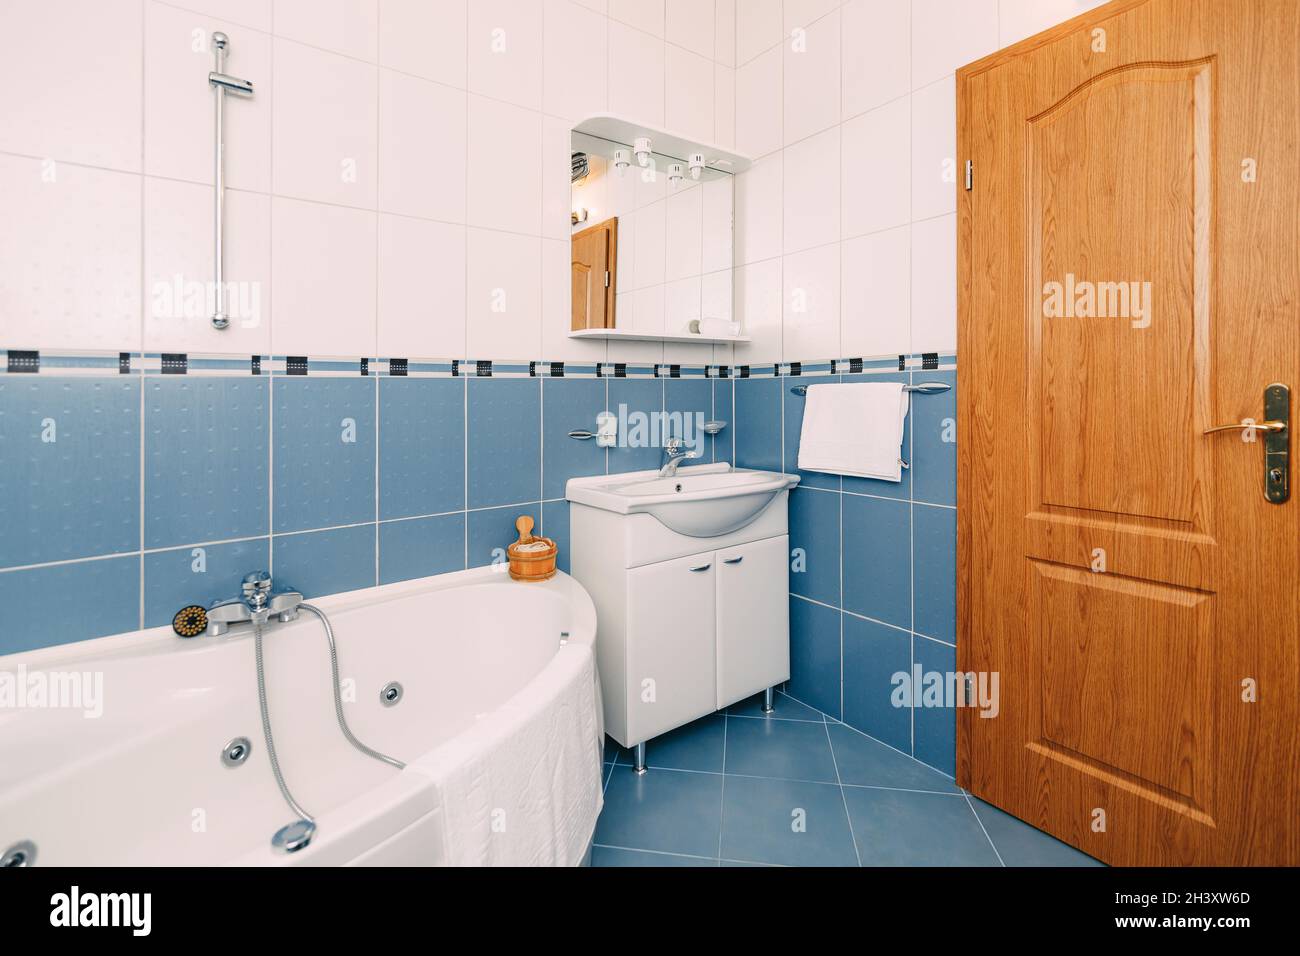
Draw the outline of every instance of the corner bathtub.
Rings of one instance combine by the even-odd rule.
[[[486,567],[313,600],[329,616],[338,642],[339,664],[350,728],[363,743],[408,763],[401,771],[359,753],[343,738],[334,715],[328,647],[322,623],[306,611],[293,623],[268,625],[264,639],[267,692],[276,748],[289,789],[318,823],[312,843],[294,854],[271,849],[272,834],[296,818],[275,786],[261,729],[251,627],[237,627],[221,637],[177,638],[169,626],[0,658],[0,672],[102,673],[102,715],[95,719],[68,707],[0,707],[0,852],[22,840],[36,844],[35,865],[436,865],[449,862],[437,774],[449,761],[488,760],[475,743],[546,717],[576,656],[593,654],[596,622],[592,602],[580,585],[563,573],[546,582],[516,582]],[[593,678],[591,744],[545,772],[568,779],[546,785],[569,793],[572,826],[588,829],[580,838],[541,834],[553,847],[532,862],[579,863],[600,808],[599,689]],[[241,736],[253,743],[243,764],[229,768],[221,760],[226,743]],[[381,704],[381,688],[393,680],[403,685],[403,697],[394,707]]]

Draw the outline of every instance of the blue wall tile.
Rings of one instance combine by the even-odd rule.
[[[790,638],[791,678],[786,688],[791,696],[820,710],[836,719],[840,718],[841,645],[840,632],[840,611],[795,597],[790,597]]]
[[[867,478],[847,477],[843,478],[843,491],[875,496],[910,499],[912,484],[912,470],[901,468],[901,481],[895,482]],[[906,385],[909,381],[908,373],[843,375],[841,380],[847,383],[874,382],[900,382]],[[908,461],[911,456],[911,444],[912,424],[917,396],[910,397],[908,414],[905,420],[901,448],[903,460]]]
[[[909,706],[895,707],[893,699],[894,685],[891,679],[895,673],[910,675],[912,635],[907,632],[846,614],[843,618],[844,670],[844,722],[906,753],[912,753],[912,712]]]
[[[376,582],[375,563],[375,524],[364,524],[356,526],[309,533],[274,536],[272,542],[273,573],[277,586],[296,589],[309,598],[374,586]]]
[[[274,450],[273,531],[279,533],[375,520],[376,380],[361,378],[276,378],[273,389]]]
[[[379,382],[379,518],[384,519],[440,514],[465,509],[464,441],[465,437],[465,384],[463,380],[424,378],[382,378]]]
[[[673,437],[689,438],[687,450],[700,452],[700,459],[692,464],[711,461],[709,438],[703,431],[703,424],[712,418],[713,392],[711,382],[705,378],[677,379],[664,379],[664,410],[670,416],[681,416],[670,418],[666,427],[670,429]]]
[[[541,415],[540,384],[537,379],[476,379],[468,380],[468,507],[479,508],[539,500],[541,485]]]
[[[790,492],[788,521],[792,556],[791,561],[790,592],[838,607],[841,599],[840,494],[796,487]],[[798,571],[794,556],[795,548],[803,551],[804,570]]]
[[[598,446],[595,439],[579,440],[568,437],[573,430],[596,431],[596,418],[605,408],[606,383],[602,379],[556,378],[542,380],[543,412],[543,494],[546,499],[564,498],[566,483],[570,478],[605,474],[606,450]]]
[[[619,444],[609,450],[608,470],[611,474],[660,468],[663,460],[662,437],[649,434],[653,415],[663,410],[663,381],[655,379],[609,379],[608,406],[610,411],[620,417]],[[632,434],[634,420],[646,422],[641,435]],[[651,417],[642,420],[642,415]],[[635,447],[631,442],[639,442]]]
[[[518,539],[518,532],[514,522],[522,515],[531,515],[534,520],[534,533],[540,532],[543,521],[542,507],[540,501],[472,512],[467,513],[468,531],[468,567],[476,567],[506,562],[505,551],[508,545]]]
[[[955,707],[944,706],[932,707],[923,705],[921,690],[916,689],[913,712],[915,741],[914,752],[916,758],[951,776],[955,776]],[[920,666],[923,675],[928,672],[936,672],[944,676],[945,695],[947,686],[946,677],[956,671],[955,648],[918,636],[913,643],[914,663]]]
[[[845,494],[843,500],[844,609],[907,629],[912,627],[911,555],[910,502]]]
[[[557,568],[568,574],[570,570],[570,536],[569,501],[547,501],[542,505],[543,515],[541,534],[555,541],[557,545]]]
[[[813,384],[831,384],[839,381],[839,376],[825,376],[809,380],[796,377],[783,379],[784,429],[784,472],[800,475],[802,486],[835,490],[840,490],[841,476],[811,471],[803,471],[798,468],[798,457],[804,412],[807,402],[806,397],[790,392],[791,387]]]
[[[136,380],[9,375],[0,379],[0,452],[5,460],[0,470],[0,568],[140,550],[140,382]]]
[[[913,499],[919,501],[950,505],[956,505],[956,440],[944,441],[956,438],[957,375],[955,371],[932,371],[912,373],[914,383],[937,381],[950,384],[954,387],[946,393],[913,396],[912,420],[914,426],[912,446]]]
[[[144,571],[145,627],[169,624],[179,608],[194,604],[209,605],[216,601],[239,596],[243,577],[250,572],[270,569],[270,550],[269,538],[185,548],[147,553],[144,557]]]
[[[712,383],[713,391],[713,418],[726,424],[719,434],[710,438],[714,462],[734,462],[735,409],[734,402],[734,379],[713,379]]]
[[[140,562],[138,554],[123,557],[95,560],[0,573],[0,603],[5,609],[3,626],[0,630],[0,655],[135,630],[139,626]]]
[[[917,504],[913,507],[915,615],[914,629],[919,633],[955,644],[956,510]]]
[[[379,525],[379,538],[380,584],[387,584],[465,569],[465,514],[457,513],[433,517],[384,522]]]
[[[736,465],[743,468],[778,471],[782,469],[782,379],[737,379],[735,383],[735,443]]]
[[[145,547],[156,548],[269,534],[270,479],[269,472],[270,385],[267,380],[253,377],[203,378],[176,376],[147,380],[145,398]]]

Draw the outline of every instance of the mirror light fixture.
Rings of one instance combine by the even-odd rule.
[[[692,179],[698,181],[701,177],[702,172],[705,166],[705,159],[702,153],[696,152],[689,155],[689,164],[690,174]]]
[[[623,174],[630,164],[629,152],[625,149],[619,148],[614,151],[613,159],[615,170],[619,175]]]
[[[640,166],[646,167],[649,163],[653,148],[652,140],[647,137],[637,137],[634,142],[634,152],[637,160]]]
[[[683,165],[680,163],[673,163],[668,166],[668,182],[670,187],[675,187],[679,185],[683,178]]]

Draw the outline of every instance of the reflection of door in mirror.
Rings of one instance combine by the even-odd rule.
[[[614,217],[572,235],[572,330],[615,327],[615,301],[617,257],[617,233],[618,219]]]

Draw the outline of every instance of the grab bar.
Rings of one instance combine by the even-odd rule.
[[[224,282],[224,242],[223,237],[225,177],[224,172],[224,115],[225,97],[227,93],[248,97],[254,95],[251,81],[229,76],[224,71],[225,57],[229,42],[228,36],[221,32],[214,32],[211,39],[214,53],[214,70],[209,73],[208,80],[215,93],[214,177],[215,184],[214,215],[214,310],[210,323],[218,331],[229,327],[229,317],[226,311],[226,292]]]
[[[929,382],[913,385],[903,385],[903,391],[911,393],[926,394],[938,394],[950,390],[951,386],[947,383],[937,382]],[[791,393],[800,396],[806,396],[808,385],[797,385],[790,389]]]

